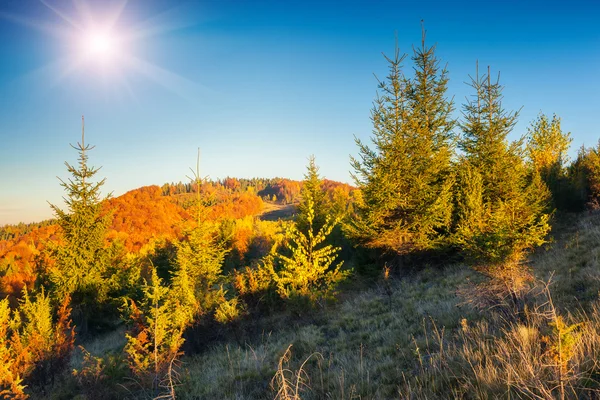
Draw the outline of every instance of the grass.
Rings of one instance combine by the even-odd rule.
[[[237,326],[242,331],[214,343],[199,354],[182,358],[175,390],[180,399],[430,399],[463,398],[468,399],[523,398],[539,399],[598,398],[600,383],[600,304],[597,299],[600,288],[600,215],[566,216],[557,221],[553,242],[535,252],[528,262],[534,277],[534,283],[525,295],[523,313],[511,315],[491,309],[475,309],[459,294],[482,281],[482,277],[464,264],[426,268],[410,276],[346,289],[338,303],[299,317],[288,309]],[[121,331],[85,345],[87,350],[96,355],[122,346]]]
[[[319,353],[323,359],[311,359],[302,367],[307,376],[306,389],[300,396],[307,399],[328,397],[337,398],[384,398],[397,397],[399,384],[403,379],[403,374],[414,366],[415,356],[414,344],[425,345],[428,339],[425,327],[432,323],[452,329],[457,328],[461,319],[472,317],[472,311],[458,307],[459,302],[454,289],[473,274],[468,268],[458,266],[440,270],[427,270],[413,278],[393,282],[391,301],[382,287],[375,287],[351,296],[346,300],[314,315],[312,321],[295,323],[291,320],[279,320],[276,329],[253,338],[248,336],[244,345],[225,343],[216,345],[200,356],[184,358],[186,373],[177,392],[183,398],[261,399],[274,398],[278,388],[271,388],[271,382],[281,359],[291,344],[287,368],[296,371],[311,354]]]

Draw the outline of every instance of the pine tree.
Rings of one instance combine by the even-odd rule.
[[[53,286],[53,293],[61,299],[70,294],[75,314],[79,315],[81,331],[86,332],[88,320],[95,306],[105,300],[108,287],[105,283],[105,274],[108,264],[108,253],[103,246],[110,215],[102,212],[102,201],[107,198],[101,198],[100,190],[106,179],[94,183],[92,180],[100,168],[89,167],[87,151],[92,150],[95,146],[86,145],[84,140],[83,117],[82,118],[82,141],[72,148],[79,152],[79,165],[76,167],[64,162],[72,176],[68,181],[59,180],[66,193],[65,202],[68,210],[63,210],[55,205],[51,205],[61,230],[62,244],[51,247],[50,254],[55,263],[49,272],[49,278]]]
[[[306,232],[308,228],[309,200],[310,198],[313,204],[313,209],[316,213],[312,222],[313,234],[322,227],[326,220],[325,199],[325,194],[322,188],[323,184],[323,180],[319,175],[319,170],[315,163],[315,158],[312,154],[309,158],[309,162],[301,191],[301,200],[298,209],[297,225],[300,231]]]
[[[325,220],[321,228],[316,230],[314,225],[315,217],[318,212],[315,205],[314,197],[316,190],[306,190],[303,194],[304,209],[306,221],[306,231],[300,231],[298,223],[290,224],[287,229],[284,244],[285,249],[289,255],[279,254],[282,265],[281,269],[275,273],[274,277],[279,295],[286,299],[299,297],[307,299],[314,303],[324,298],[328,299],[333,298],[337,286],[349,273],[341,270],[342,262],[335,264],[340,248],[325,244],[328,237],[339,222],[339,217],[333,220],[329,215]],[[314,179],[316,168],[312,157],[308,167],[307,179]],[[322,198],[323,194],[320,188],[316,198]]]
[[[561,119],[554,114],[551,120],[541,112],[537,119],[528,127],[528,131],[526,148],[528,158],[534,173],[540,174],[542,179],[551,191],[554,205],[562,210],[569,207],[569,200],[572,196],[573,188],[568,184],[566,167],[567,159],[567,152],[572,141],[569,133],[564,133],[561,128]]]
[[[70,318],[69,297],[67,296],[58,310],[57,321],[53,322],[54,311],[49,298],[42,289],[36,296],[32,297],[25,291],[18,307],[11,312],[8,299],[0,300],[0,397],[5,398],[28,398],[24,390],[33,383],[39,388],[43,388],[47,384],[54,381],[54,377],[67,367],[73,347],[74,334]]]
[[[549,194],[548,190],[537,173],[530,177],[519,142],[509,143],[507,137],[515,125],[518,116],[518,112],[506,112],[502,107],[502,87],[498,81],[492,82],[488,68],[488,75],[480,77],[478,73],[471,83],[475,93],[474,99],[464,105],[464,118],[462,123],[463,137],[459,144],[465,155],[460,163],[457,218],[455,239],[457,244],[471,256],[486,262],[499,263],[510,261],[519,261],[527,250],[543,243],[549,228],[548,221],[549,215],[545,212]]]
[[[193,320],[188,308],[180,303],[178,294],[172,289],[164,285],[156,272],[156,269],[152,269],[150,279],[143,287],[143,296],[140,302],[136,303],[132,300],[126,300],[124,310],[131,322],[131,326],[126,334],[127,342],[124,350],[127,355],[130,368],[133,373],[145,387],[151,387],[154,392],[154,397],[158,396],[159,384],[170,363],[180,355],[180,349],[184,341],[182,336],[185,328],[189,326]]]
[[[600,208],[600,140],[596,147],[587,148],[583,145],[579,151],[576,160],[569,166],[568,177],[570,185],[572,189],[570,201],[571,205],[571,209],[579,210],[587,207],[589,210],[595,210]]]
[[[438,248],[444,245],[450,229],[452,212],[452,185],[451,160],[454,142],[453,130],[455,123],[451,116],[453,104],[446,96],[448,77],[447,69],[441,68],[435,53],[435,46],[429,47],[425,46],[425,33],[420,47],[414,48],[413,55],[415,76],[411,79],[405,78],[402,72],[402,63],[405,57],[396,50],[394,58],[385,57],[389,64],[389,74],[386,81],[379,83],[380,92],[375,101],[371,116],[373,124],[373,149],[358,140],[360,159],[351,159],[355,181],[362,193],[357,202],[358,213],[352,224],[347,227],[347,232],[365,246],[385,249],[400,254]]]
[[[180,302],[188,309],[199,315],[214,307],[220,296],[215,286],[221,277],[222,265],[227,251],[219,240],[218,227],[206,220],[207,211],[200,190],[202,183],[199,169],[200,151],[199,149],[196,170],[192,172],[194,176],[192,180],[196,188],[196,198],[195,202],[196,214],[196,226],[187,231],[185,240],[177,244],[176,266],[171,283],[180,297]]]

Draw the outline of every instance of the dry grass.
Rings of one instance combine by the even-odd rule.
[[[600,304],[597,299],[600,288],[600,215],[585,215],[561,224],[554,242],[534,254],[528,261],[530,268],[525,275],[509,278],[503,283],[492,282],[489,293],[478,299],[472,289],[485,282],[485,278],[465,266],[458,265],[441,268],[427,268],[409,278],[383,280],[379,286],[346,293],[339,303],[299,320],[281,315],[267,316],[261,326],[269,326],[260,335],[242,336],[242,346],[233,341],[216,344],[202,354],[183,358],[179,385],[174,388],[179,399],[367,399],[468,399],[523,398],[527,399],[600,398]],[[512,288],[513,296],[506,297],[502,285]]]
[[[453,398],[485,399],[498,398],[554,399],[577,398],[596,398],[600,393],[598,360],[600,356],[600,304],[596,303],[592,308],[592,312],[575,316],[561,316],[553,305],[549,292],[545,291],[540,297],[547,300],[528,313],[524,321],[519,322],[497,319],[481,320],[473,323],[463,320],[460,331],[446,338],[435,326],[430,333],[431,343],[419,352],[419,373],[405,380],[401,390],[402,398],[410,399]]]
[[[357,294],[314,317],[311,323],[287,321],[280,322],[273,332],[267,332],[241,346],[232,343],[217,345],[204,354],[185,360],[187,373],[178,392],[181,398],[270,399],[275,397],[280,387],[271,388],[270,384],[287,349],[292,344],[293,353],[286,362],[287,371],[303,371],[302,376],[311,380],[301,395],[303,399],[318,399],[322,398],[343,399],[360,398],[385,399],[398,397],[398,389],[405,373],[414,369],[414,341],[425,344],[428,339],[422,321],[432,319],[441,326],[457,329],[462,317],[474,317],[471,311],[457,307],[459,301],[454,292],[456,287],[473,273],[466,268],[456,267],[444,270],[431,269],[423,272],[418,278],[393,282],[391,296],[382,288],[374,288]],[[320,353],[322,357],[312,357],[302,366],[303,362],[313,353]]]

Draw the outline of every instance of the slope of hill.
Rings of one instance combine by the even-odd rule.
[[[283,376],[293,392],[298,382],[301,399],[339,398],[388,399],[505,398],[509,389],[515,398],[538,391],[540,398],[555,398],[557,373],[561,368],[548,348],[571,336],[557,331],[556,321],[562,321],[586,337],[565,362],[569,369],[563,376],[563,384],[582,392],[582,385],[597,389],[597,383],[588,380],[600,373],[597,362],[600,351],[600,318],[598,299],[600,287],[600,215],[569,216],[570,223],[560,223],[554,234],[556,240],[529,257],[535,279],[525,298],[530,307],[528,314],[507,319],[501,308],[474,309],[464,289],[483,279],[464,265],[430,266],[408,278],[379,279],[376,283],[347,289],[343,300],[316,313],[299,316],[285,312],[266,317],[247,331],[234,326],[223,332],[230,337],[197,356],[183,358],[187,373],[181,377],[177,392],[181,398],[263,399],[276,398],[278,391],[285,388]],[[556,308],[551,315],[546,290],[547,283]]]
[[[163,196],[159,186],[149,186],[130,191],[118,197],[107,200],[103,209],[112,214],[112,219],[107,235],[107,245],[114,242],[120,242],[128,252],[135,252],[152,240],[160,238],[174,239],[179,237],[193,218],[186,206],[186,202],[182,195]],[[3,297],[20,293],[24,285],[32,286],[36,276],[36,258],[49,241],[59,241],[59,228],[52,220],[44,223],[1,227],[4,239],[0,241],[0,296]],[[209,218],[213,220],[241,218],[259,214],[262,209],[262,201],[258,196],[247,193],[231,193],[222,189],[214,188],[215,199],[210,208]]]
[[[190,208],[195,200],[195,186],[180,184],[175,185],[151,186],[138,188],[106,201],[104,209],[112,214],[112,220],[107,233],[107,245],[116,242],[121,243],[127,252],[137,252],[145,245],[154,240],[180,238],[193,219],[193,212]],[[201,186],[202,195],[207,206],[207,218],[212,221],[234,220],[261,214],[263,219],[273,221],[293,215],[295,208],[291,203],[297,202],[301,183],[287,179],[261,180],[238,180],[234,178],[228,178],[220,182],[209,182]],[[59,228],[52,219],[41,223],[0,226],[0,297],[19,295],[24,285],[32,286],[37,274],[36,259],[45,246],[47,241],[59,241]],[[325,189],[333,197],[342,195],[344,202],[353,187],[333,181],[326,181]],[[272,193],[281,197],[279,201],[264,203],[256,189],[261,188],[262,196],[271,200]],[[238,245],[246,249],[247,243],[242,245],[248,238],[241,238],[238,232]]]

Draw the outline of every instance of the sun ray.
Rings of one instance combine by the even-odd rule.
[[[197,17],[195,19],[191,16],[196,14],[188,10],[189,5],[179,5],[148,18],[143,21],[137,23],[133,28],[131,32],[131,38],[135,40],[147,38],[182,29],[192,26],[200,22]]]
[[[66,14],[50,4],[45,0],[40,0],[40,2],[63,20],[73,27],[78,29],[82,29],[82,26]]]
[[[128,2],[127,0],[121,0],[120,2],[110,14],[105,22],[106,26],[112,29],[117,23],[120,19],[125,8]]]
[[[49,0],[40,0],[43,9],[49,10],[49,14],[58,17],[52,22],[42,22],[0,12],[0,18],[41,31],[59,39],[61,53],[56,60],[31,72],[29,76],[43,82],[43,86],[54,87],[69,78],[84,78],[93,85],[105,83],[105,94],[121,88],[129,96],[135,98],[134,88],[127,78],[129,76],[139,76],[184,98],[191,99],[199,91],[205,92],[211,90],[201,85],[140,57],[134,52],[135,48],[142,40],[167,32],[185,28],[199,22],[190,18],[191,13],[187,5],[172,6],[139,22],[128,21],[131,16],[125,12],[129,0],[116,0],[108,5],[101,3],[103,7],[93,7],[94,3],[84,0],[72,0],[72,9],[66,9],[61,2]],[[88,79],[91,75],[101,79]]]
[[[175,73],[162,68],[146,61],[142,59],[131,56],[127,56],[125,61],[129,67],[139,74],[143,75],[147,79],[180,96],[189,100],[193,99],[192,93],[198,90],[206,90],[206,88],[199,86],[194,82]]]
[[[29,18],[25,18],[17,15],[1,12],[0,13],[0,18],[10,21],[23,26],[34,29],[41,32],[46,33],[58,38],[63,39],[69,39],[72,35],[72,28],[70,29],[67,27],[54,24],[46,22],[43,22]]]

